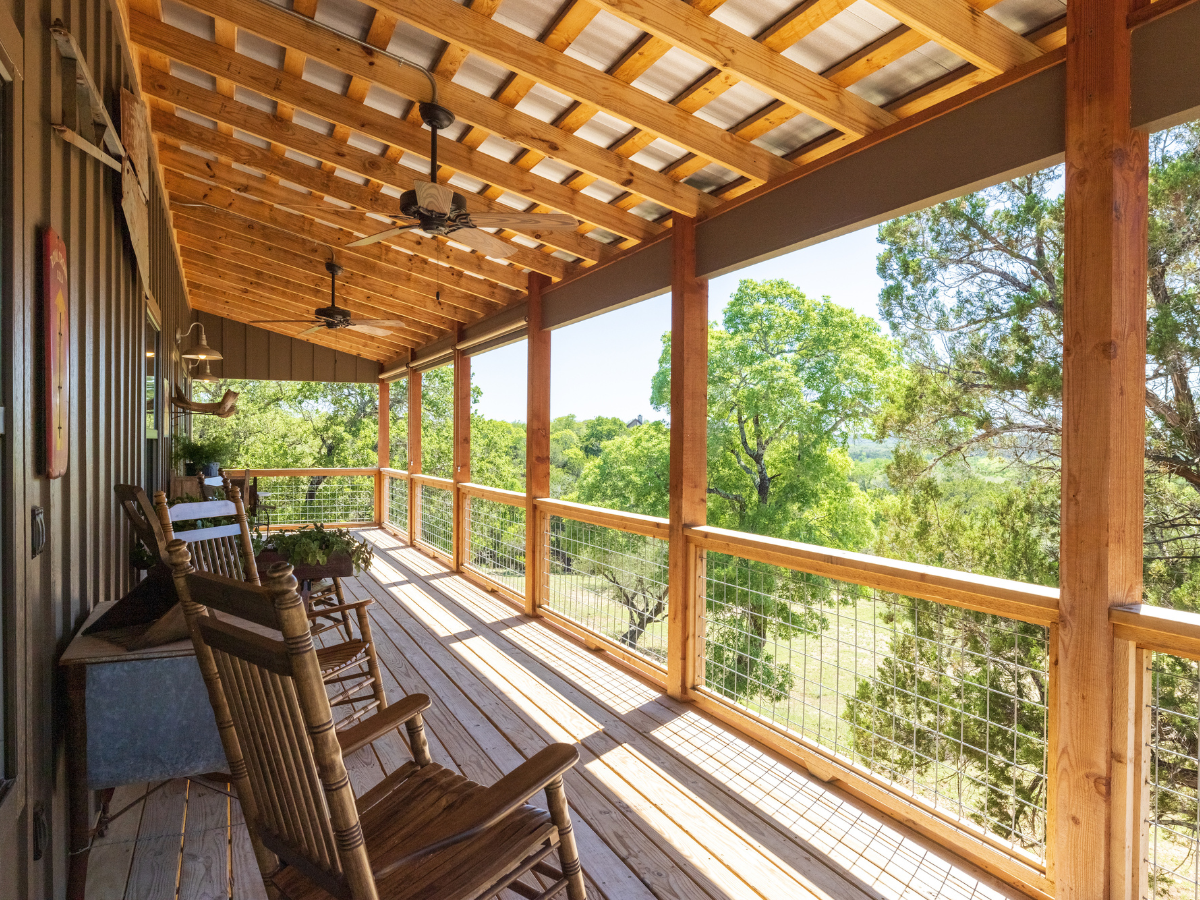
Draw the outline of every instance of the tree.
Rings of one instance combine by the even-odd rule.
[[[745,279],[727,307],[722,326],[710,326],[708,446],[710,522],[745,531],[854,548],[866,545],[872,531],[869,497],[851,481],[847,442],[869,422],[871,411],[895,363],[895,350],[873,322],[824,299],[816,302],[785,281],[756,282]],[[790,667],[775,660],[768,644],[785,643],[802,630],[825,627],[819,604],[829,596],[802,575],[709,554],[710,586],[722,585],[719,600],[710,588],[708,615],[709,685],[741,701],[783,699],[793,683]],[[573,497],[581,502],[659,516],[667,515],[669,434],[665,425],[649,422],[602,442],[600,454],[582,468]],[[635,640],[666,613],[645,583],[666,583],[631,565],[626,554],[621,557],[626,575],[611,586],[610,595],[627,610],[629,625],[624,638]],[[656,409],[670,411],[670,338],[667,333],[650,397]],[[665,545],[643,562],[655,571],[665,564]],[[638,577],[644,585],[640,592],[631,589]]]

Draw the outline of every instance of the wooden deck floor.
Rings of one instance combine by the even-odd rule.
[[[534,621],[382,531],[368,531],[377,551],[372,572],[344,583],[355,597],[374,596],[373,625],[390,696],[424,692],[434,699],[427,721],[433,758],[487,784],[553,740],[579,743],[582,763],[566,780],[590,895],[597,900],[777,900],[785,898],[943,898],[947,900],[1018,896],[967,866],[951,862],[894,823],[791,767],[719,724],[664,696],[596,653]],[[87,886],[88,900],[196,900],[265,898],[235,800],[202,782],[181,780],[166,784],[115,822],[92,849]],[[359,793],[409,757],[396,734],[346,759]],[[143,796],[147,785],[118,789],[112,811]]]

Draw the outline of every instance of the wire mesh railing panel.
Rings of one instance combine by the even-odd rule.
[[[423,483],[420,487],[420,540],[427,545],[449,556],[453,556],[453,495],[451,490],[429,485]]]
[[[526,525],[526,511],[524,507],[513,506],[473,495],[469,498],[468,517],[468,564],[473,570],[523,596],[525,591]]]
[[[388,494],[387,499],[388,521],[392,526],[399,530],[404,531],[408,529],[408,509],[409,485],[407,480],[394,477],[388,477]]]
[[[373,475],[298,475],[294,476],[258,476],[258,489],[257,524],[268,523],[272,526],[318,523],[370,523],[374,522],[375,480]]]
[[[665,663],[667,652],[668,589],[667,584],[668,544],[663,540],[555,516],[547,516],[548,566],[545,605],[589,630],[612,640],[631,651],[657,663]]]
[[[977,826],[1039,858],[1045,858],[1047,778],[1048,630],[1043,626],[965,610],[710,552],[704,561],[706,654],[702,684],[734,703],[849,760],[935,808]]]
[[[1149,804],[1149,822],[1147,871],[1150,897],[1176,900],[1200,898],[1200,804],[1197,797],[1200,784],[1200,754],[1197,749],[1200,731],[1200,663],[1168,654],[1156,653],[1153,658],[1151,677],[1150,765],[1148,774]]]

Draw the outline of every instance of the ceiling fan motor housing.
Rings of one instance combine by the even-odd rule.
[[[400,200],[400,210],[405,217],[420,219],[424,225],[428,219],[435,221],[444,218],[454,219],[466,213],[466,206],[465,197],[457,192],[453,193],[450,213],[445,217],[422,210],[418,202],[416,191],[410,190],[402,193]]]
[[[350,322],[350,315],[347,310],[336,306],[331,306],[315,310],[315,317],[325,320],[325,324],[330,328],[343,327]]]

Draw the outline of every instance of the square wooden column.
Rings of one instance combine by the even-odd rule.
[[[546,529],[536,510],[535,499],[548,497],[550,488],[550,368],[551,334],[543,326],[542,294],[549,281],[545,275],[531,272],[528,287],[528,341],[526,475],[526,568],[525,609],[527,614],[535,615],[542,598],[542,586],[547,575],[549,559]]]
[[[390,382],[380,380],[378,388],[378,423],[377,446],[377,465],[381,469],[390,467]],[[387,477],[381,471],[376,478],[376,498],[375,515],[376,525],[386,520],[389,490]]]
[[[417,371],[410,371],[408,377],[408,473],[417,474],[422,473],[422,374]],[[419,487],[410,477],[408,496],[408,534],[409,544],[413,543],[419,533],[418,520],[420,514]]]
[[[1130,0],[1069,0],[1067,20],[1066,173],[1060,623],[1056,629],[1057,670],[1055,745],[1051,747],[1051,874],[1059,900],[1130,897],[1141,851],[1130,833],[1129,791],[1142,789],[1125,777],[1136,747],[1132,698],[1114,640],[1108,617],[1109,607],[1140,602],[1142,585],[1148,138],[1130,128],[1130,33],[1126,24]]]
[[[706,525],[707,463],[708,312],[708,282],[696,276],[695,220],[677,213],[672,220],[672,299],[670,432],[667,685],[670,696],[683,699],[696,682],[698,659],[704,651],[700,635],[701,613],[699,551],[686,545],[685,527]]]
[[[470,483],[471,447],[471,372],[470,357],[457,348],[454,353],[453,384],[453,494],[452,566],[456,570],[461,570],[466,553],[468,520],[465,499],[458,489],[458,484]]]

